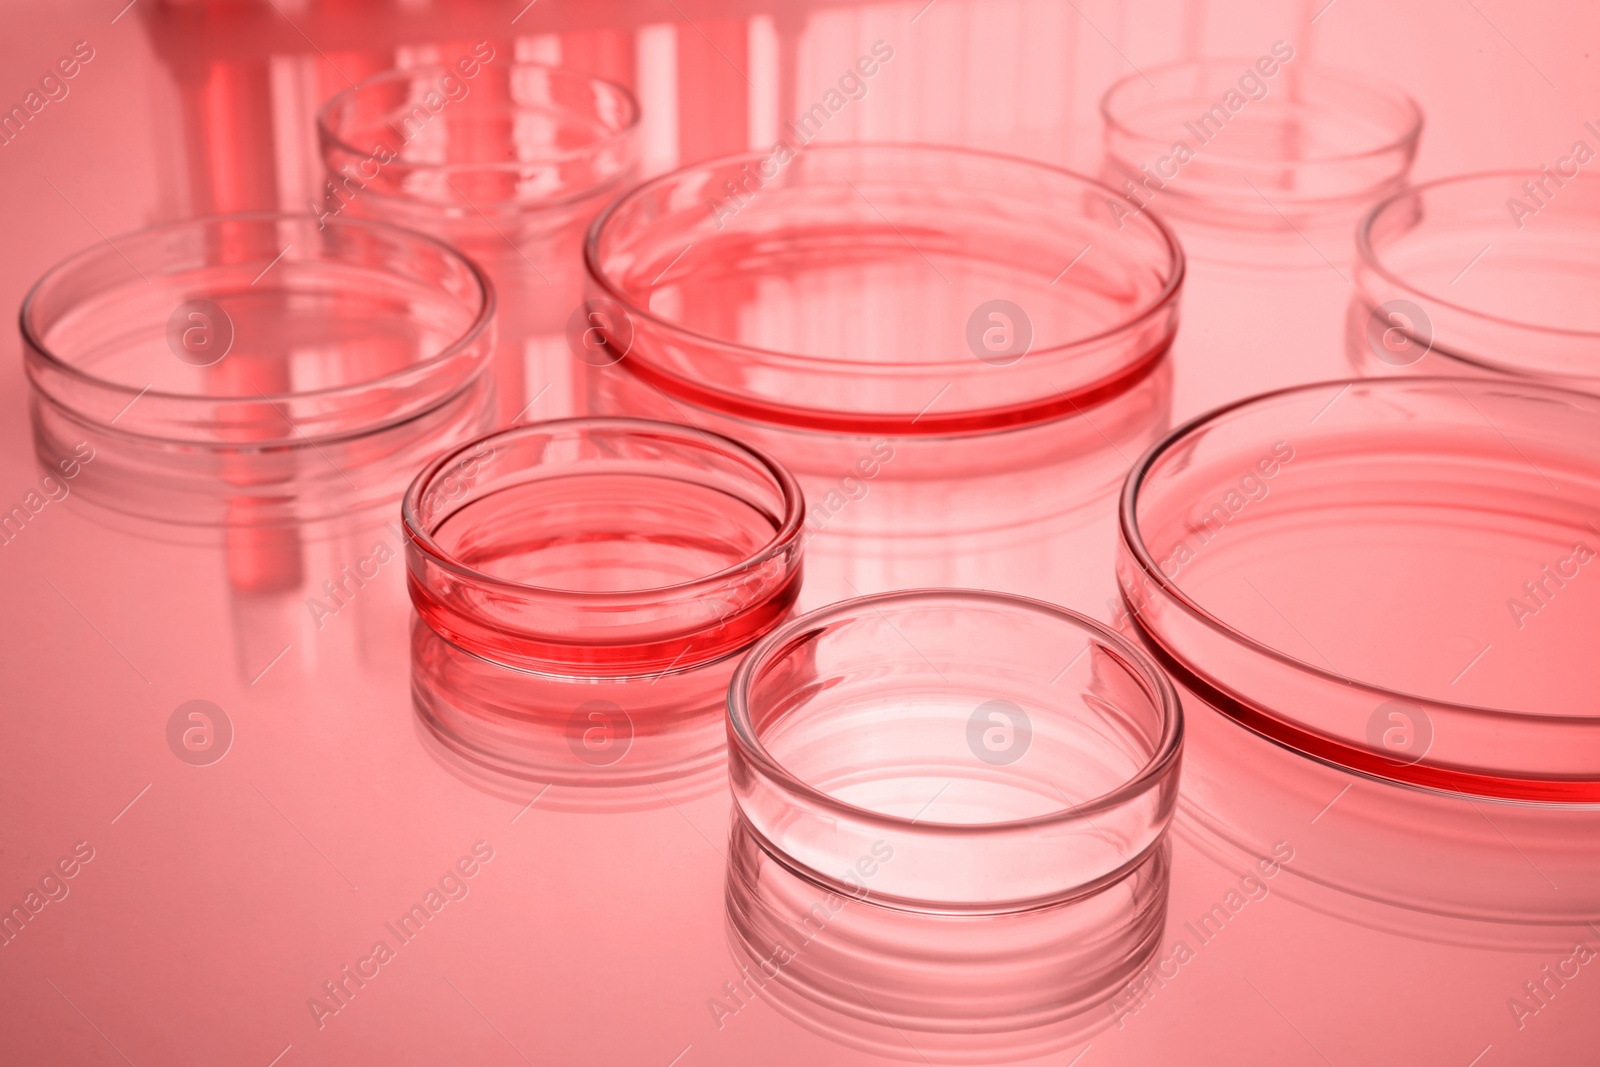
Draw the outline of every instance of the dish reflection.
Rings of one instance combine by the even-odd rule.
[[[418,736],[424,746],[447,770],[483,793],[524,802],[548,789],[540,807],[582,811],[647,809],[704,796],[725,780],[724,701],[734,661],[731,657],[689,670],[636,677],[557,677],[491,663],[441,637],[420,619],[413,619],[411,634],[412,695]]]
[[[950,914],[885,907],[871,900],[871,871],[893,863],[893,848],[881,842],[857,864],[859,893],[848,897],[805,878],[767,853],[743,818],[735,817],[730,834],[726,897],[730,947],[742,973],[708,1003],[719,1022],[760,998],[797,1023],[851,1048],[898,1059],[942,1063],[1003,1063],[1033,1058],[1066,1048],[1115,1021],[1113,998],[1152,961],[1165,927],[1171,845],[1164,840],[1123,879],[1082,897],[1044,908],[995,914]]]

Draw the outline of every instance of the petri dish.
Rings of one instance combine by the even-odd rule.
[[[586,674],[646,674],[698,666],[741,650],[780,620],[792,601],[800,570],[799,533],[803,503],[793,476],[773,461],[729,439],[683,426],[639,420],[597,418],[553,421],[497,432],[441,456],[416,477],[403,502],[410,586],[417,613],[438,633],[476,654],[509,666]]]
[[[97,453],[81,481],[111,505],[177,522],[286,522],[393,501],[425,455],[482,431],[493,395],[487,376],[496,301],[492,285],[470,260],[429,237],[387,225],[341,220],[320,227],[311,216],[262,212],[171,223],[112,239],[71,257],[45,274],[24,299],[20,320],[38,455],[50,467],[86,439]]]
[[[721,712],[737,655],[788,617],[800,583],[802,498],[794,477],[773,461],[733,441],[689,427],[645,420],[595,418],[542,422],[500,431],[446,453],[418,475],[402,504],[410,595],[419,620],[413,628],[413,692],[418,711],[443,744],[487,771],[570,785],[638,785],[690,776],[722,756]]]
[[[1493,380],[1417,378],[1344,381],[1298,387],[1238,402],[1174,431],[1135,466],[1123,491],[1119,575],[1132,624],[1183,688],[1249,729],[1302,754],[1373,778],[1459,795],[1520,802],[1591,803],[1600,799],[1600,693],[1588,673],[1572,669],[1600,637],[1600,582],[1588,581],[1589,564],[1600,549],[1600,473],[1589,446],[1600,437],[1600,400],[1580,392]]]
[[[334,198],[320,206],[335,213],[369,196],[399,201],[386,209],[420,211],[430,205],[441,214],[476,219],[480,208],[490,213],[550,212],[613,191],[627,179],[636,161],[637,104],[626,87],[577,71],[493,58],[463,57],[461,66],[430,64],[381,72],[330,98],[317,113],[318,135]]]
[[[1062,419],[1123,393],[1150,375],[1172,341],[1184,258],[1172,234],[1151,216],[1119,226],[1109,204],[1121,197],[1094,181],[1047,165],[974,151],[913,145],[834,145],[720,159],[646,181],[611,205],[592,227],[585,249],[593,330],[584,335],[586,362],[625,373],[677,401],[746,421],[831,434],[934,436],[982,434]]]
[[[1173,339],[1185,260],[1174,238],[1152,215],[1118,228],[1108,203],[1116,195],[1087,178],[1037,163],[963,150],[910,145],[815,145],[792,155],[741,156],[688,168],[647,182],[611,206],[592,228],[587,247],[588,327],[571,335],[593,410],[693,422],[759,446],[797,473],[810,504],[806,608],[885,589],[966,586],[1045,596],[1060,603],[1099,604],[1113,597],[1114,496],[1128,465],[1168,424]]]
[[[1190,231],[1242,231],[1257,237],[1296,230],[1351,226],[1362,208],[1402,186],[1414,158],[1423,123],[1421,109],[1401,90],[1358,74],[1308,63],[1283,41],[1261,56],[1188,61],[1155,68],[1120,80],[1102,98],[1101,111],[1105,124],[1105,181],[1133,200],[1137,211],[1151,206],[1181,225],[1187,244]]]
[[[1536,171],[1483,173],[1446,178],[1400,192],[1371,209],[1357,233],[1356,293],[1350,302],[1346,336],[1351,365],[1363,375],[1428,374],[1511,376],[1593,391],[1600,386],[1600,313],[1593,298],[1600,271],[1600,182],[1578,170],[1571,156]]]
[[[515,61],[484,43],[452,62],[383,71],[332,97],[318,112],[318,133],[327,180],[309,209],[320,217],[369,217],[412,227],[460,248],[486,269],[503,295],[496,362],[502,422],[578,414],[573,363],[564,337],[568,321],[582,303],[581,247],[585,230],[602,207],[634,180],[637,171],[639,108],[626,87],[576,71]]]
[[[951,912],[992,913],[1021,910],[1088,894],[1128,874],[1155,846],[1172,813],[1181,746],[1181,712],[1172,686],[1140,649],[1085,616],[1021,597],[961,590],[910,590],[850,600],[803,616],[769,634],[738,666],[729,694],[730,775],[737,808],[765,849],[816,882],[893,906]]]

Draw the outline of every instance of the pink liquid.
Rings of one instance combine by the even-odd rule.
[[[773,538],[781,520],[717,488],[642,474],[584,474],[529,481],[479,498],[451,514],[434,535],[441,548],[468,566],[501,579],[539,588],[591,592],[623,592],[663,588],[715,574],[747,559]]]

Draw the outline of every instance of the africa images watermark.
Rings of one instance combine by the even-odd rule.
[[[393,946],[387,936],[374,942],[368,954],[341,968],[335,977],[322,983],[322,991],[308,998],[307,1007],[319,1030],[324,1028],[328,1019],[348,1008],[358,992],[382,973],[382,969],[397,958],[398,950],[411,942],[443,911],[448,903],[464,900],[470,892],[469,882],[495,857],[494,849],[487,841],[479,840],[472,845],[470,855],[463,855],[426,889],[421,898],[395,920],[384,924],[385,933],[394,939]]]
[[[65,500],[71,491],[68,483],[79,475],[83,467],[92,462],[96,453],[86,440],[75,444],[73,454],[58,461],[59,477],[54,469],[41,477],[38,490],[29,490],[19,503],[0,513],[0,546],[8,545],[20,535],[29,522],[33,520],[51,503]]]
[[[1233,87],[1225,91],[1219,101],[1183,126],[1194,139],[1181,138],[1173,142],[1167,154],[1156,159],[1153,164],[1139,164],[1144,176],[1136,181],[1132,176],[1124,181],[1123,192],[1137,206],[1130,210],[1125,202],[1107,201],[1119,229],[1124,228],[1127,220],[1142,213],[1159,192],[1175,179],[1186,165],[1253,101],[1264,101],[1270,94],[1270,80],[1296,56],[1293,47],[1283,40],[1272,43],[1269,54],[1260,56],[1253,65],[1246,67]]]
[[[850,103],[864,99],[869,91],[869,82],[894,56],[894,49],[882,39],[871,44],[869,53],[863,55],[838,78],[837,87],[827,89],[820,101],[785,125],[786,136],[775,144],[769,153],[753,165],[745,164],[736,176],[723,182],[722,189],[726,195],[720,200],[708,201],[708,207],[718,230],[723,229],[726,220],[739,212],[819,135],[829,122]]]
[[[401,135],[400,147],[409,144],[447,105],[465,100],[471,93],[470,81],[480,73],[483,65],[493,61],[496,53],[486,40],[473,45],[472,55],[457,60],[455,67],[461,76],[449,71],[439,76],[436,84],[410,102],[409,108],[391,120]],[[314,199],[308,205],[321,230],[328,219],[335,217],[388,165],[399,157],[399,151],[387,142],[381,141],[353,166],[347,162],[341,163],[335,177],[326,180],[321,207]]]
[[[775,943],[769,953],[756,961],[756,973],[752,973],[749,964],[741,964],[742,981],[727,980],[723,984],[724,997],[707,998],[707,1006],[718,1030],[725,1028],[727,1019],[736,1015],[755,1000],[756,992],[780,974],[815,938],[821,935],[831,921],[851,900],[862,901],[868,897],[867,883],[894,855],[894,849],[885,839],[872,841],[869,850],[843,872],[842,880],[850,888],[844,892],[829,891],[800,918],[798,926],[789,926],[791,944]]]
[[[62,857],[40,877],[37,888],[29,888],[19,903],[0,913],[0,947],[9,946],[50,904],[63,902],[70,893],[70,880],[76,877],[84,866],[95,858],[95,850],[88,841],[79,841],[73,847],[71,854]]]
[[[1157,562],[1162,573],[1168,580],[1175,580],[1185,567],[1252,503],[1265,500],[1271,491],[1270,480],[1278,476],[1295,458],[1295,447],[1284,439],[1272,443],[1270,451],[1262,454],[1240,477],[1238,481],[1186,526],[1188,537],[1176,539],[1169,554]],[[1124,597],[1132,611],[1138,612],[1147,602],[1151,580],[1146,578],[1144,588],[1124,587]],[[1126,610],[1116,597],[1107,601],[1116,624],[1121,625],[1126,621]]]
[[[1516,196],[1508,197],[1505,205],[1518,230],[1524,229],[1527,219],[1538,214],[1552,202],[1566,183],[1563,179],[1572,180],[1578,177],[1582,168],[1596,158],[1596,151],[1585,140],[1579,139],[1572,144],[1567,155],[1560,158],[1553,164],[1543,164],[1537,177],[1524,181],[1522,188],[1525,199]],[[1592,120],[1584,122],[1584,129],[1600,140],[1600,127]]]
[[[0,113],[0,147],[8,147],[49,104],[64,101],[70,93],[69,81],[81,73],[82,68],[95,58],[95,50],[86,39],[74,44],[70,55],[61,57],[55,62],[53,70],[49,69],[38,79],[38,88],[27,90],[20,104],[13,105]]]
[[[1166,955],[1148,965],[1115,996],[1107,1003],[1120,1030],[1129,1017],[1141,1011],[1159,990],[1178,976],[1182,967],[1197,957],[1199,951],[1218,937],[1222,932],[1250,903],[1265,900],[1271,891],[1266,881],[1273,878],[1294,858],[1295,850],[1287,841],[1279,841],[1273,845],[1271,857],[1258,858],[1255,872],[1240,877],[1235,887],[1228,890],[1221,900],[1194,921],[1184,923],[1183,928],[1194,941],[1193,947],[1186,938],[1175,939]]]

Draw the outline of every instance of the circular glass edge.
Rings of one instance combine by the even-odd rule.
[[[1433,385],[1528,389],[1552,394],[1556,398],[1577,399],[1600,406],[1600,399],[1589,393],[1534,382],[1436,376],[1338,379],[1291,386],[1243,398],[1189,419],[1150,447],[1130,470],[1124,482],[1118,512],[1118,537],[1146,580],[1153,581],[1179,608],[1233,644],[1329,683],[1352,688],[1381,699],[1396,699],[1465,716],[1483,717],[1492,721],[1546,721],[1554,723],[1600,723],[1600,716],[1569,716],[1516,711],[1436,700],[1340,676],[1265,645],[1207,612],[1168,579],[1138,533],[1136,512],[1139,491],[1152,467],[1165,453],[1202,428],[1240,410],[1293,396],[1338,387],[1366,386],[1397,390]],[[1128,603],[1130,617],[1140,619],[1140,610]],[[1119,590],[1126,604],[1126,590]],[[1272,711],[1270,718],[1282,718]]]
[[[1367,78],[1345,68],[1306,64],[1299,69],[1309,69],[1319,75],[1368,88],[1398,105],[1408,116],[1403,132],[1378,146],[1360,152],[1304,158],[1300,163],[1311,165],[1322,165],[1355,161],[1383,155],[1419,141],[1426,121],[1425,115],[1416,100],[1401,87],[1391,82]],[[1237,69],[1233,64],[1243,64],[1245,68],[1254,69],[1255,59],[1240,56],[1174,62],[1147,69],[1144,73],[1125,76],[1114,83],[1101,96],[1098,108],[1107,130],[1115,130],[1138,139],[1156,141],[1161,135],[1131,127],[1113,113],[1112,98],[1127,87],[1146,80],[1148,75],[1157,75],[1183,69],[1223,68],[1226,64],[1229,71]],[[1245,160],[1259,157],[1234,155],[1225,158]]]
[[[761,451],[723,435],[682,424],[658,420],[620,416],[580,416],[501,428],[463,443],[438,456],[417,474],[401,499],[402,525],[408,539],[434,563],[460,578],[521,598],[560,600],[575,603],[638,605],[655,603],[717,586],[782,554],[798,542],[805,515],[803,492],[798,480],[787,468]],[[442,549],[421,522],[418,512],[422,495],[448,466],[481,445],[563,429],[592,429],[606,428],[656,434],[667,432],[683,441],[696,438],[748,459],[774,478],[785,506],[782,521],[772,539],[748,558],[716,572],[686,582],[634,590],[598,591],[554,589],[509,581],[465,565]]]
[[[156,397],[182,404],[242,405],[355,395],[387,386],[443,363],[478,341],[492,322],[497,311],[498,295],[486,272],[474,260],[451,245],[418,231],[384,222],[358,219],[333,219],[333,226],[387,233],[434,247],[446,257],[463,265],[476,285],[482,301],[476,316],[464,333],[430,358],[362,382],[319,389],[243,397],[144,390],[93,375],[69,363],[45,346],[29,326],[29,315],[43,286],[103,252],[99,243],[76,251],[47,269],[28,290],[19,306],[18,323],[24,346],[73,379],[101,390]],[[291,222],[300,225],[319,221],[309,213],[257,211],[201,216],[158,224],[118,235],[103,242],[116,250],[115,241],[149,238],[186,229],[225,223]],[[387,427],[390,422],[361,427],[351,433],[362,434]],[[412,411],[394,423],[409,421],[418,413]],[[65,409],[81,416],[77,409],[63,404]]]
[[[969,838],[1049,827],[1116,808],[1155,787],[1177,768],[1184,732],[1181,702],[1174,684],[1145,650],[1096,620],[1068,608],[1013,594],[950,587],[898,590],[852,598],[824,606],[776,628],[751,647],[731,677],[727,703],[729,724],[742,755],[785,791],[833,813],[886,830],[933,831]],[[957,602],[964,600],[1051,616],[1086,634],[1114,653],[1146,692],[1162,721],[1153,752],[1137,772],[1113,789],[1080,804],[1030,818],[999,822],[950,824],[889,815],[842,801],[797,777],[768,752],[755,733],[748,706],[748,691],[765,659],[797,635],[843,616],[876,611],[883,605],[906,601]],[[742,817],[749,820],[735,796]]]
[[[593,221],[583,244],[584,275],[625,312],[675,336],[700,345],[753,356],[797,368],[859,371],[865,365],[859,361],[761,348],[691,330],[641,307],[620,290],[599,266],[599,243],[604,229],[623,208],[640,197],[692,174],[764,159],[766,154],[756,151],[727,155],[681,167],[637,184],[609,204]],[[1149,304],[1108,330],[1052,347],[1030,350],[1029,355],[1051,355],[1093,347],[1123,334],[1132,333],[1176,301],[1187,271],[1186,253],[1172,230],[1156,213],[1148,210],[1137,213],[1152,224],[1168,251],[1165,285]],[[1025,166],[1075,183],[1088,190],[1104,193],[1109,200],[1133,203],[1126,195],[1088,176],[1036,160],[995,152],[919,142],[840,142],[804,148],[801,154],[858,152],[864,150],[904,151]],[[949,361],[864,364],[875,369],[890,369],[902,375],[951,367]]]

